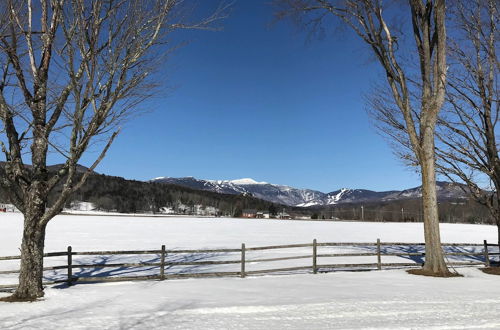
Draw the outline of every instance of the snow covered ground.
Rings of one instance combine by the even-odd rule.
[[[0,304],[0,329],[51,329],[64,327],[74,329],[269,329],[349,329],[370,328],[447,329],[500,328],[500,318],[497,313],[500,300],[499,277],[485,274],[474,268],[459,268],[464,277],[444,279],[407,275],[404,270],[390,270],[363,272],[340,272],[324,274],[305,274],[261,276],[244,278],[197,279],[93,284],[81,284],[68,288],[48,287],[43,301],[32,303]],[[315,238],[323,242],[373,242],[379,237],[382,241],[423,242],[422,225],[413,223],[379,223],[288,221],[228,219],[110,217],[96,216],[60,216],[48,225],[46,251],[63,251],[71,244],[74,251],[137,249],[157,249],[164,243],[168,249],[187,248],[238,248],[243,241],[247,247],[278,244],[309,243]],[[442,224],[443,242],[462,242],[481,243],[483,239],[494,242],[496,230],[493,226]],[[18,214],[0,214],[0,256],[17,255],[20,243],[22,217]],[[0,276],[0,284],[12,279]]]
[[[145,282],[80,285],[66,289],[47,289],[44,302],[13,304],[0,303],[0,328],[5,329],[241,329],[358,329],[362,328],[385,329],[499,329],[498,306],[500,302],[500,288],[497,277],[484,274],[476,269],[463,269],[465,277],[445,279],[411,276],[400,270],[354,273],[341,272],[327,274],[259,277],[241,279],[235,278],[179,280],[160,282]]]

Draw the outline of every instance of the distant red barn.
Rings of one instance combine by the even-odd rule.
[[[257,214],[257,210],[251,209],[246,209],[242,211],[242,217],[247,218],[256,218]]]

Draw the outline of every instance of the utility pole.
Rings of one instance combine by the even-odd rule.
[[[363,222],[364,220],[364,207],[362,204],[361,209],[361,218]]]
[[[405,218],[404,217],[404,208],[401,208],[401,219],[403,222]]]

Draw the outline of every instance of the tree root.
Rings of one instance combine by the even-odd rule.
[[[411,270],[407,270],[407,273],[414,275],[426,276],[435,277],[441,277],[445,278],[452,277],[463,277],[463,275],[457,273],[453,273],[449,271],[441,272],[435,272],[427,270],[421,269],[409,269]]]
[[[14,295],[10,295],[12,296],[2,297],[0,298],[0,302],[8,302],[12,303],[19,302],[34,302],[39,300],[42,298],[31,298],[33,297],[27,298],[20,298]]]
[[[487,274],[494,275],[500,275],[500,267],[487,267],[485,268],[480,268],[480,270]]]

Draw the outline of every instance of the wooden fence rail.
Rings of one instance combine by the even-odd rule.
[[[243,243],[239,249],[201,249],[167,250],[163,244],[160,250],[99,251],[74,251],[70,245],[66,251],[45,253],[45,258],[67,256],[66,264],[48,267],[44,267],[44,271],[52,271],[66,269],[66,279],[44,282],[44,284],[65,283],[70,286],[76,282],[96,282],[146,280],[160,280],[191,277],[208,277],[239,276],[243,278],[250,275],[291,272],[311,270],[313,274],[336,269],[381,269],[389,267],[410,267],[421,266],[424,262],[382,262],[382,257],[418,257],[425,258],[425,252],[390,252],[390,250],[399,247],[417,246],[422,247],[425,243],[382,242],[378,238],[376,242],[359,243],[337,242],[318,242],[315,238],[312,243],[253,247],[247,247]],[[441,245],[445,247],[475,248],[476,251],[445,252],[445,256],[458,256],[471,257],[474,261],[467,262],[459,261],[451,262],[447,260],[447,265],[456,266],[485,265],[487,267],[491,265],[490,256],[500,255],[500,251],[495,253],[489,252],[489,247],[498,247],[498,245],[489,243],[485,240],[482,244],[460,243],[446,243]],[[160,268],[157,275],[128,276],[75,276],[73,269],[131,268],[142,268],[144,267]],[[78,264],[74,262],[73,256],[94,256],[112,255],[159,255],[159,262],[98,263]],[[202,272],[194,272],[167,274],[165,268],[175,266],[235,265],[240,264],[240,271]],[[240,258],[232,260],[167,261],[167,256],[187,254],[211,254],[223,254],[240,253]],[[312,248],[311,253],[292,256],[247,258],[247,253],[254,251],[262,251],[301,248],[308,248]],[[253,270],[246,269],[248,264],[305,259],[311,259],[311,265]],[[326,258],[349,257],[372,257],[376,257],[376,262],[370,263],[319,263]],[[370,249],[374,251],[370,252],[321,253],[317,251],[323,247],[346,247]],[[0,261],[20,260],[21,256],[0,256]],[[0,275],[19,273],[19,270],[2,270]],[[12,288],[17,285],[0,285],[0,289]],[[482,251],[477,251],[478,247]]]

